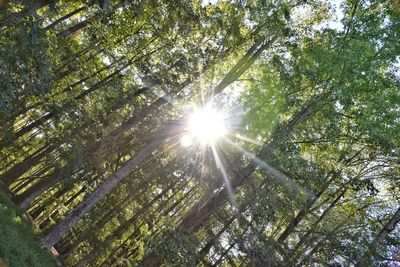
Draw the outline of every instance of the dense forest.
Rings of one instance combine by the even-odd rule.
[[[359,266],[400,266],[400,2],[396,0],[226,0],[212,1],[190,0],[88,0],[78,1],[56,0],[1,0],[0,8],[0,266]],[[22,234],[17,231],[20,221],[27,221]]]

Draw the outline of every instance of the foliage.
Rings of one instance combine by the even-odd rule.
[[[53,247],[67,266],[157,266],[161,265],[282,266],[342,266],[362,264],[380,266],[395,264],[399,238],[397,207],[399,203],[399,78],[400,24],[398,8],[393,0],[375,1],[342,0],[336,11],[330,1],[255,0],[251,1],[176,1],[156,0],[134,1],[107,0],[95,1],[38,1],[0,1],[0,184],[16,205],[30,216],[37,227],[42,246]],[[18,260],[38,264],[39,255],[25,223],[18,223],[13,218],[22,218],[9,201],[5,200],[1,207],[6,215],[4,238],[16,235],[14,244],[28,257],[16,257],[14,247],[0,246],[1,257],[10,265],[20,266]],[[194,111],[210,104],[219,112],[227,132],[213,140],[199,142],[189,128]],[[213,123],[211,119],[200,126],[207,132]],[[341,21],[333,22],[336,15],[342,15]]]
[[[0,256],[8,266],[54,266],[58,266],[55,260],[48,251],[43,250],[39,245],[38,239],[34,234],[33,228],[24,216],[20,212],[18,209],[11,201],[4,192],[0,192],[0,217],[2,218],[0,222]]]

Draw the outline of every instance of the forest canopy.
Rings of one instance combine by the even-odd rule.
[[[0,261],[13,267],[12,250],[6,247],[14,241],[1,229],[12,229],[17,217],[7,206],[15,207],[32,225],[40,247],[51,251],[59,266],[400,266],[400,3],[395,0],[136,0],[89,0],[77,1],[55,0],[2,0],[0,4],[0,210],[7,219],[0,218]],[[48,258],[42,260],[31,252],[35,265],[50,264]]]

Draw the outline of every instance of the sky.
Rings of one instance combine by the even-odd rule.
[[[343,1],[341,0],[331,0],[327,1],[333,8],[334,9],[334,13],[331,20],[328,21],[324,23],[317,27],[324,28],[329,28],[334,29],[339,31],[343,30],[343,24],[340,22],[344,16],[344,15],[340,7],[340,6]]]
[[[317,26],[316,29],[329,28],[334,29],[340,31],[343,29],[343,24],[340,22],[343,17],[343,14],[340,8],[340,6],[343,1],[344,0],[328,0],[327,3],[333,7],[334,13],[331,20],[328,21]],[[202,0],[202,5],[204,6],[210,4],[214,4],[218,2],[218,0]]]

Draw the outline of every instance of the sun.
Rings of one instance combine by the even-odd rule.
[[[213,108],[209,105],[199,108],[194,108],[193,114],[189,117],[186,130],[186,134],[183,135],[181,139],[181,146],[189,146],[195,141],[196,141],[203,145],[212,144],[219,139],[225,135],[227,131],[226,126],[226,121],[223,113]]]

